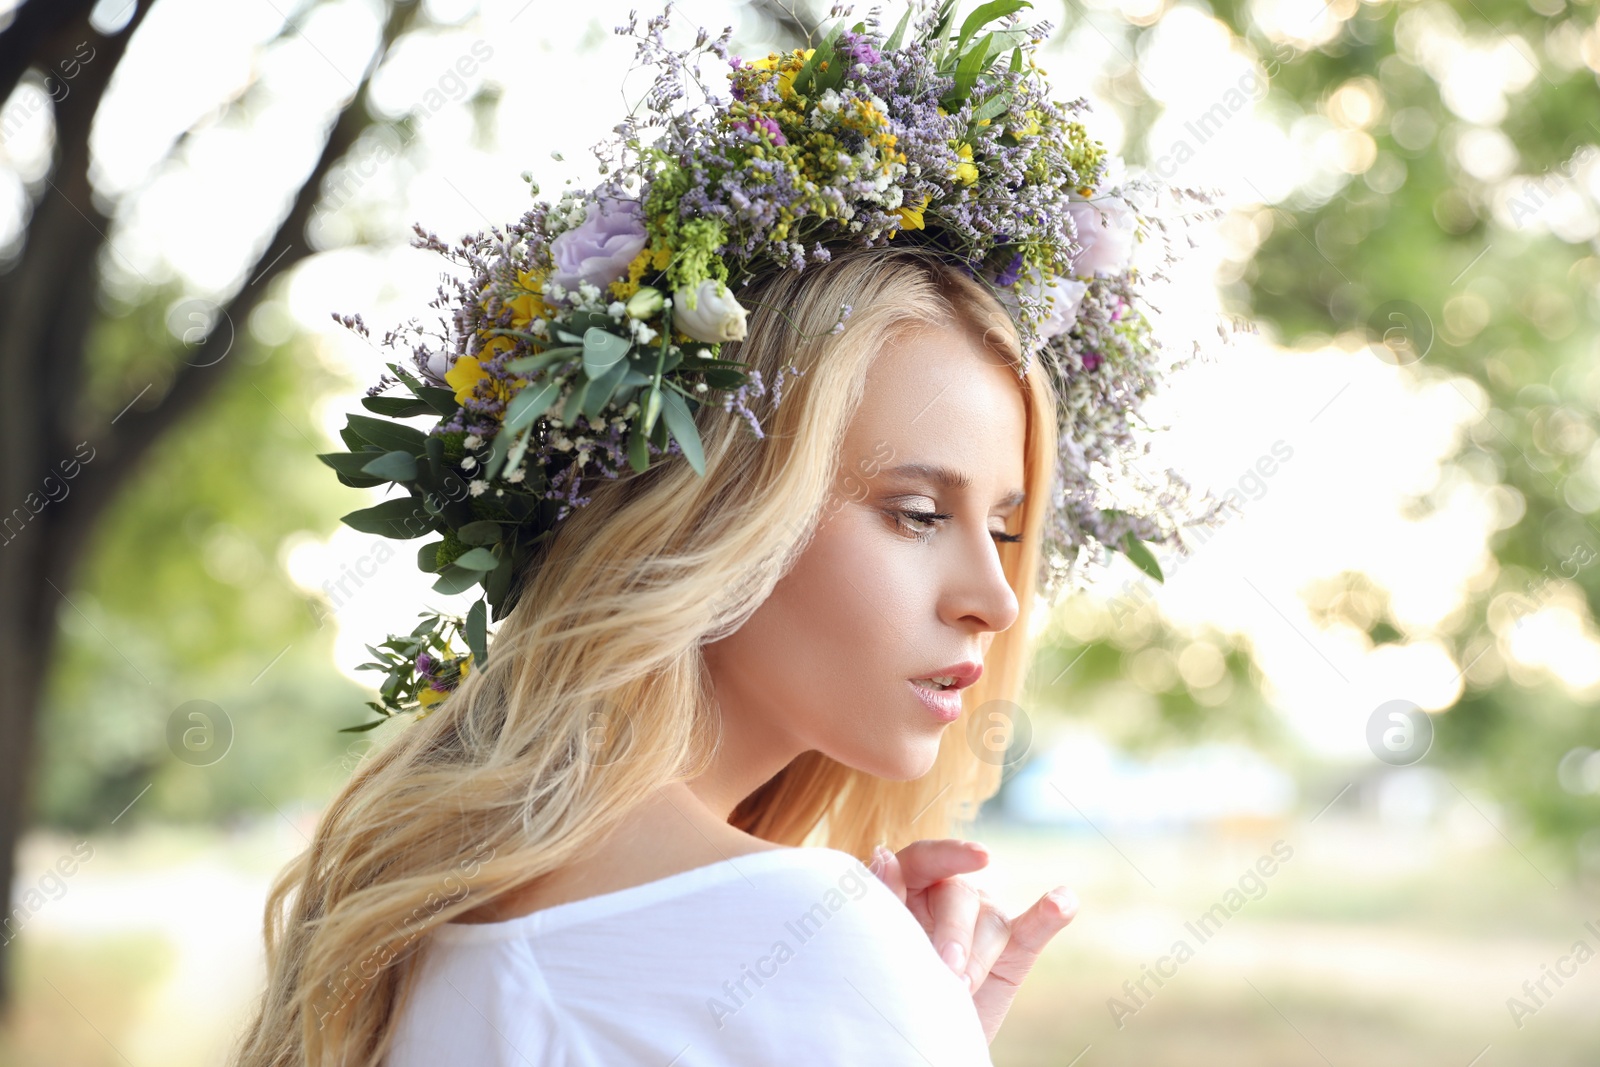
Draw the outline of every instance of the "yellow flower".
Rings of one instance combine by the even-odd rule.
[[[903,206],[894,210],[902,220],[901,229],[925,229],[924,212],[931,199],[931,194],[924,194],[921,204],[915,207]]]
[[[618,300],[626,301],[638,292],[643,275],[650,266],[654,255],[648,247],[641,251],[630,263],[628,277],[612,282],[609,287],[611,294]]]
[[[517,329],[523,329],[535,318],[548,318],[548,311],[542,299],[542,288],[545,276],[544,271],[518,271],[518,283],[526,292],[510,301],[508,306],[512,309],[512,326]]]
[[[794,79],[804,62],[810,59],[814,53],[815,49],[807,49],[802,52],[798,50],[782,55],[773,52],[763,59],[750,62],[749,67],[764,70],[779,70],[778,82],[781,99],[792,95],[792,87]]]
[[[487,377],[476,357],[468,355],[459,358],[444,376],[446,382],[455,389],[455,402],[463,405],[474,395],[478,381]]]
[[[489,359],[499,352],[513,348],[515,343],[512,339],[503,335],[497,335],[486,342],[477,356],[469,355],[460,357],[444,376],[445,382],[455,389],[454,397],[457,403],[464,405],[468,399],[476,395],[479,382],[485,379],[489,380],[489,397],[508,402],[514,392],[527,384],[527,379],[516,378],[509,386],[501,379],[491,377],[482,367],[482,361]]]
[[[1029,108],[1025,113],[1029,121],[1027,126],[1011,131],[1018,136],[1031,136],[1039,134],[1043,128],[1038,120],[1038,111]]]
[[[972,148],[970,144],[963,143],[958,146],[957,156],[964,161],[956,165],[954,174],[957,179],[964,184],[969,185],[975,182],[979,175],[978,167],[972,162]]]

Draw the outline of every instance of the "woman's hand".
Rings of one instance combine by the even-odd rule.
[[[977,870],[988,864],[989,854],[981,844],[954,839],[919,840],[894,853],[881,846],[870,868],[907,906],[926,931],[945,962],[968,981],[988,1042],[992,1042],[1024,978],[1048,942],[1076,916],[1078,905],[1076,898],[1066,887],[1057,887],[1020,915],[1010,918],[981,890],[958,878],[959,874]]]

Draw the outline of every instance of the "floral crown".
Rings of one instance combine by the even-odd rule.
[[[1173,540],[1184,483],[1122,485],[1124,506],[1107,508],[1109,482],[1142,452],[1140,406],[1171,366],[1144,312],[1133,246],[1167,227],[1135,205],[1154,186],[1115,179],[1121,167],[1074,117],[1088,102],[1053,102],[1032,53],[1051,25],[1018,26],[1028,0],[989,0],[956,25],[954,0],[913,8],[884,36],[876,12],[848,27],[842,19],[813,47],[747,61],[727,54],[731,29],[676,52],[663,42],[672,4],[639,35],[636,14],[616,31],[638,41],[638,62],[658,68],[646,98],[596,150],[602,183],[538,203],[515,223],[447,245],[418,226],[413,246],[435,250],[463,269],[429,305],[447,312],[435,334],[411,324],[386,334],[384,345],[411,348],[411,370],[392,362],[340,434],[350,451],[320,456],[347,486],[401,485],[407,493],[342,517],[353,529],[402,540],[437,534],[419,548],[418,564],[442,595],[484,589],[464,618],[426,611],[415,630],[368,648],[384,678],[368,729],[403,711],[426,714],[487,657],[487,626],[512,608],[522,568],[597,482],[675,455],[705,473],[695,410],[716,401],[763,434],[753,403],[776,408],[784,384],[723,355],[722,345],[744,339],[747,309],[739,297],[754,280],[827,262],[835,251],[855,247],[926,246],[988,287],[1013,316],[1029,365],[1037,358],[1054,379],[1061,419],[1054,505],[1045,529],[1043,591],[1052,596],[1091,549],[1116,549],[1158,580],[1161,572],[1145,543]],[[698,65],[710,54],[727,65],[728,100],[706,89]],[[706,96],[703,105],[682,106],[691,82]],[[428,432],[403,421],[420,415],[438,419]],[[359,315],[334,318],[367,337]],[[1172,188],[1173,196],[1211,203],[1206,194]],[[844,330],[851,308],[842,306],[833,331]],[[407,395],[378,395],[399,384]]]

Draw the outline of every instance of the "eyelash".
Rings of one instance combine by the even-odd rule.
[[[951,514],[926,511],[902,510],[896,511],[897,515],[902,516],[915,522],[930,523],[948,520],[955,517]],[[1019,534],[1009,534],[998,531],[990,531],[997,541],[1004,543],[1017,543],[1022,541],[1023,537]],[[927,530],[918,531],[919,539],[925,540],[932,531]]]

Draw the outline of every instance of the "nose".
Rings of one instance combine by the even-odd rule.
[[[941,613],[947,623],[982,634],[1006,631],[1016,620],[1020,611],[1018,601],[1002,567],[998,547],[987,528],[983,527],[962,537],[958,557],[952,561],[947,575]]]

